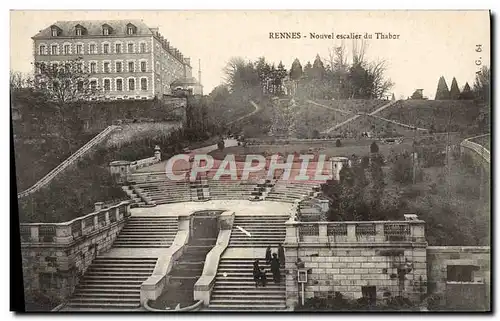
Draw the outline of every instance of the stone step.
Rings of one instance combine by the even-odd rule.
[[[247,304],[251,306],[252,305],[259,306],[257,305],[268,306],[281,306],[286,307],[286,303],[285,298],[281,299],[272,299],[258,300],[256,303],[256,300],[249,298],[250,299],[240,298],[237,299],[235,298],[228,300],[219,299],[211,300],[209,306],[216,306],[220,304],[222,305],[222,304],[231,306],[238,305],[245,305]]]
[[[114,308],[129,309],[136,308],[140,306],[140,302],[135,303],[111,303],[107,304],[98,302],[86,302],[82,303],[76,302],[69,302],[65,307],[65,309],[76,308],[90,308],[88,309],[97,308],[109,308],[107,309]]]
[[[82,294],[136,294],[140,295],[140,288],[137,287],[133,289],[127,289],[105,288],[79,288],[75,290],[75,293]]]
[[[146,279],[149,275],[145,274],[145,275],[141,274],[133,275],[99,275],[94,274],[86,276],[85,275],[85,280],[89,281],[98,280],[108,280],[112,281],[113,280],[118,280],[129,281],[127,280],[133,281],[142,280]]]
[[[141,245],[137,244],[138,245],[122,244],[114,244],[113,247],[118,248],[169,248],[171,244],[171,243],[167,244],[145,244]]]
[[[115,277],[113,276],[122,277],[144,277],[146,278],[150,276],[154,269],[150,271],[146,271],[136,272],[132,271],[126,272],[122,271],[118,272],[112,271],[102,271],[94,270],[85,275],[87,276],[85,277]]]
[[[133,280],[113,279],[90,279],[84,278],[81,282],[82,288],[83,286],[92,285],[99,285],[103,284],[112,285],[120,285],[124,283],[128,283],[129,285],[133,285],[140,288],[140,286],[146,279],[141,278],[140,280]]]
[[[135,300],[140,299],[140,291],[132,292],[134,293],[112,292],[98,292],[100,291],[85,292],[79,291],[72,296],[71,300],[74,301],[80,299],[85,299],[90,298],[88,299],[97,298],[107,298],[111,301],[114,301],[124,299],[133,299]]]
[[[243,291],[235,291],[235,288],[214,287],[213,294],[222,295],[233,295],[237,293],[243,293],[251,295],[256,294],[275,294],[283,296],[285,296],[285,294],[284,289],[274,289],[264,288],[260,287],[258,288],[254,287],[242,290]]]
[[[115,268],[113,267],[120,268],[130,268],[134,269],[139,268],[145,268],[143,269],[154,267],[157,261],[137,262],[116,261],[112,261],[94,260],[94,261],[91,266],[91,267],[95,267],[100,266],[98,267]]]
[[[217,291],[214,291],[211,297],[210,302],[214,301],[221,301],[226,300],[231,301],[235,299],[239,299],[246,300],[250,301],[255,300],[259,301],[262,300],[273,302],[285,302],[286,298],[285,290],[280,293],[268,293],[264,291],[254,293],[250,293],[246,291],[240,294],[232,293],[234,294],[221,294]]]
[[[80,285],[79,283],[76,287],[77,290],[83,290],[83,289],[91,291],[96,291],[100,290],[105,291],[140,291],[140,286],[138,286],[134,284],[121,284],[117,285],[113,284],[88,284],[84,286]]]

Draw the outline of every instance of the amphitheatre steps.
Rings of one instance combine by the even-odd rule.
[[[286,232],[284,222],[288,219],[288,215],[281,215],[279,216],[235,216],[229,244],[229,247],[265,247],[283,243],[284,241]],[[238,228],[239,226],[251,234],[251,236],[249,236]]]
[[[74,293],[61,311],[97,310],[133,310],[140,307],[140,286],[153,272],[157,259],[155,258],[125,258],[97,257],[91,265],[77,286]]]
[[[267,283],[266,287],[256,287],[253,278],[253,263],[256,258],[222,258],[217,272],[214,287],[208,307],[203,309],[203,311],[229,311],[227,312],[241,311],[250,312],[275,311],[286,310],[286,304],[285,277],[284,269],[281,270],[281,280],[280,284],[274,284],[270,270],[270,266],[260,258],[260,266],[266,270],[267,278]]]
[[[131,216],[113,244],[113,248],[162,248],[169,247],[172,243],[177,233],[178,225],[176,217],[170,217],[140,216],[137,217]]]

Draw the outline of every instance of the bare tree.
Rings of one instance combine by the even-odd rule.
[[[27,74],[21,72],[15,71],[10,71],[10,84],[11,90],[17,90],[30,87],[32,83],[32,81],[31,77]]]
[[[48,95],[49,99],[56,103],[61,109],[68,104],[83,100],[88,100],[96,95],[99,91],[97,84],[90,81],[90,75],[87,70],[83,65],[82,58],[78,58],[74,60],[64,62],[60,65],[56,64],[48,65],[42,62],[36,62],[35,65],[36,70],[34,82],[35,88],[42,90]]]
[[[372,81],[372,98],[377,99],[383,98],[395,84],[389,79],[385,79],[385,75],[387,68],[387,64],[385,60],[379,60],[368,64],[367,69],[369,76]]]

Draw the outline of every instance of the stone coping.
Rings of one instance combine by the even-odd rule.
[[[490,246],[428,246],[427,249],[428,253],[430,252],[431,254],[436,253],[455,253],[459,252],[470,253],[490,253]]]
[[[197,311],[203,306],[203,302],[204,301],[200,300],[192,305],[183,308],[177,309],[168,309],[162,310],[150,307],[148,303],[150,301],[149,300],[144,303],[144,307],[147,311],[154,312],[166,312],[164,313],[179,312]]]

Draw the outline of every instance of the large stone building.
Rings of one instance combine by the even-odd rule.
[[[118,99],[149,99],[171,94],[172,82],[192,78],[192,70],[190,59],[186,57],[158,32],[158,28],[150,28],[140,20],[115,20],[109,21],[89,20],[87,21],[58,21],[42,30],[32,38],[34,47],[34,61],[46,63],[52,65],[60,65],[65,62],[81,57],[85,69],[91,74],[90,85],[102,89],[102,97],[109,100]]]

